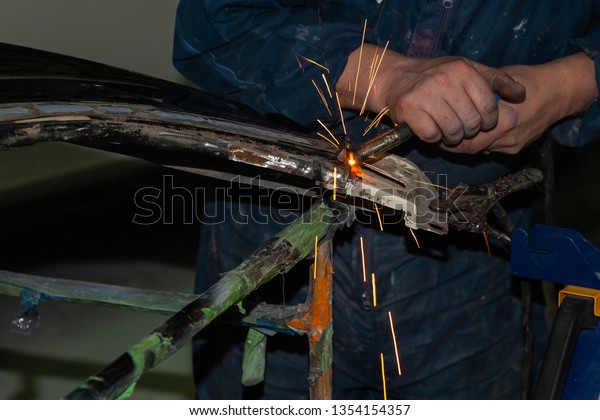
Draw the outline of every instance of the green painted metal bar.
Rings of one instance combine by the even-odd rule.
[[[47,300],[56,300],[74,303],[82,303],[144,311],[167,315],[175,313],[199,296],[185,293],[143,289],[89,282],[44,277],[0,270],[0,294],[11,296],[20,296],[22,290],[27,289],[42,293]]]
[[[351,221],[353,217],[349,207],[342,205],[328,206],[322,203],[317,203],[297,220],[268,241],[237,267],[224,275],[218,282],[140,341],[103,370],[90,378],[78,388],[68,395],[66,399],[113,399],[128,396],[142,374],[150,370],[191,340],[193,336],[205,327],[228,308],[240,302],[243,298],[278,274],[286,272],[313,252],[315,237],[322,238],[340,225]]]

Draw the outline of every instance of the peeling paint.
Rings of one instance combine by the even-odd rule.
[[[128,114],[133,112],[132,108],[127,107],[117,106],[101,106],[97,108],[101,111],[109,113],[113,113]]]
[[[25,108],[19,107],[10,107],[8,108],[0,108],[0,116],[19,115],[25,114],[29,112],[29,110]]]
[[[150,113],[161,118],[172,119],[178,120],[191,121],[203,123],[211,123],[208,119],[197,116],[186,114],[172,112],[168,112],[155,110],[154,111],[150,111]]]
[[[88,112],[93,111],[93,108],[89,106],[70,104],[47,104],[43,105],[36,105],[35,108],[40,111],[46,113],[63,113],[84,112]]]

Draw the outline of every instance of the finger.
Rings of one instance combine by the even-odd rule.
[[[416,136],[423,141],[430,143],[435,143],[440,141],[443,135],[440,128],[436,122],[427,112],[422,111],[415,114],[415,118],[410,121],[406,121]]]
[[[449,100],[449,104],[461,121],[463,129],[463,138],[470,138],[476,135],[481,129],[482,120],[483,120],[481,113],[477,108],[477,107],[471,99],[469,93],[465,91],[465,95],[455,95]]]
[[[465,90],[477,111],[477,112],[480,117],[480,125],[479,129],[483,131],[487,131],[495,127],[498,121],[498,102],[489,86],[477,83],[483,79],[473,80],[471,83],[465,84]]]
[[[480,130],[487,131],[495,127],[498,121],[498,105],[491,86],[491,81],[493,77],[493,69],[478,63],[465,60],[477,73],[474,77],[470,77],[467,82],[463,85],[466,93],[479,113],[481,119],[480,126]]]
[[[526,91],[525,87],[503,71],[498,71],[493,77],[490,84],[493,90],[499,93],[503,100],[515,103],[520,103],[524,101],[526,97]]]
[[[446,101],[441,101],[434,104],[435,106],[431,108],[426,108],[425,110],[435,122],[441,131],[442,136],[441,140],[445,143],[450,145],[459,143],[464,137],[464,128],[461,120],[451,105]]]
[[[496,136],[488,132],[480,132],[478,135],[470,139],[466,139],[456,145],[440,144],[441,148],[447,151],[455,153],[474,154],[486,151],[496,141]]]
[[[501,70],[483,65],[478,63],[472,63],[475,68],[486,82],[492,91],[498,92],[502,98],[502,99],[510,102],[519,103],[525,101],[526,91],[524,86],[519,83],[507,73]]]

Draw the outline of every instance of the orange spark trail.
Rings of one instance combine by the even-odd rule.
[[[374,77],[374,73],[379,56],[379,55],[376,49],[373,59],[369,68],[369,81]]]
[[[388,311],[389,320],[390,322],[390,326],[394,344],[395,353],[398,371],[398,375],[402,375],[402,372],[400,362],[399,354],[396,337],[392,319],[391,311]]]
[[[432,186],[449,191],[451,190],[451,189],[444,186],[432,183],[416,180],[414,182],[426,185]]]
[[[333,201],[336,201],[337,180],[337,167],[334,167],[334,172],[333,189]]]
[[[416,235],[413,230],[409,228],[410,231],[415,241],[418,248],[419,249],[421,248],[418,240]]]
[[[379,223],[380,229],[380,231],[384,232],[383,231],[383,225],[381,216],[378,208],[376,203],[374,203],[374,208],[375,208]]]
[[[387,105],[386,107],[380,111],[366,129],[363,134],[364,137],[371,129],[379,124],[381,120],[389,111],[389,107]]]
[[[313,271],[314,278],[316,281],[317,275],[317,266],[318,246],[318,236],[319,235],[315,236],[314,256]]]
[[[387,393],[386,382],[385,371],[384,358],[383,353],[380,353],[381,367],[382,376],[383,394],[384,400],[387,400]]]
[[[367,20],[365,19],[362,37],[359,53],[359,59],[358,66],[355,83],[352,105],[354,106],[356,98],[357,89],[359,77],[360,69],[361,65],[363,48],[365,37],[367,24]]]
[[[317,135],[324,139],[334,146],[336,148],[340,147],[337,145],[331,140],[322,134],[318,132],[317,131]]]
[[[306,61],[323,69],[328,73],[330,72],[329,70],[326,66],[322,65],[315,61],[311,59],[295,53],[296,57],[298,58],[298,57]]]
[[[332,114],[327,101],[321,89],[312,78],[311,80],[312,82],[319,95],[322,102],[326,108],[330,116]]]
[[[325,74],[322,74],[322,77],[324,81],[326,87],[330,98],[333,98],[331,90],[329,84],[326,79]]]
[[[328,133],[337,144],[339,146],[340,143],[337,139],[324,123],[318,119],[317,120],[317,121]]]
[[[376,282],[375,273],[372,273],[372,285],[373,303],[373,307],[375,307],[377,306],[376,287]]]
[[[491,255],[491,251],[489,243],[486,232],[484,231],[483,230],[483,234],[485,241],[487,249],[488,255]]]
[[[384,57],[386,51],[389,44],[389,40],[386,44],[380,57],[372,77],[370,81],[369,86],[367,90],[361,110],[360,114],[359,115],[363,114],[365,110],[368,97],[371,90],[375,81],[377,74]]]
[[[361,252],[362,264],[363,278],[363,282],[367,283],[366,282],[366,267],[365,260],[364,245],[364,241],[362,235],[360,238]]]
[[[347,131],[346,129],[345,122],[341,105],[338,93],[337,92],[335,93],[340,115],[340,117],[343,129],[343,132],[345,136],[347,135]]]

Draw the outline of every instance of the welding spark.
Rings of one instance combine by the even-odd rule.
[[[370,81],[373,77],[376,66],[377,60],[378,62],[379,55],[376,48],[376,50],[370,66],[369,67],[369,79]]]
[[[317,275],[317,266],[318,246],[318,235],[315,236],[314,255],[313,273],[313,277],[316,281]]]
[[[297,59],[299,58],[306,61],[323,69],[328,73],[330,72],[328,68],[326,66],[322,65],[315,61],[311,59],[296,53],[294,53]]]
[[[378,208],[376,203],[374,203],[374,207],[378,218],[380,229],[380,231],[384,232],[383,231],[383,225],[381,216]]]
[[[365,261],[364,242],[362,235],[360,238],[361,252],[362,264],[363,278],[363,282],[367,283],[366,282],[366,266]]]
[[[326,87],[330,98],[333,98],[331,90],[328,82],[325,76],[325,74],[322,74],[322,77],[324,81]]]
[[[381,119],[389,112],[389,108],[387,105],[386,107],[380,111],[366,129],[363,134],[364,137],[373,127],[374,127],[378,126],[381,121]]]
[[[373,307],[375,307],[377,306],[376,287],[376,280],[375,273],[372,273],[372,285],[373,303]]]
[[[353,98],[352,105],[354,106],[356,98],[357,89],[361,65],[363,48],[365,37],[367,24],[367,20],[365,19],[362,37],[359,53],[359,59],[358,66],[355,83]]]
[[[318,119],[317,120],[317,121],[327,132],[337,144],[339,147],[340,142],[339,141],[324,123]]]
[[[334,167],[334,172],[333,189],[333,201],[336,201],[337,180],[337,167]]]
[[[419,249],[421,248],[418,240],[416,235],[413,230],[409,228],[410,231],[415,241],[418,248]]]
[[[317,135],[324,139],[334,146],[336,148],[340,147],[337,145],[331,140],[322,134],[317,132]]]
[[[383,60],[386,51],[389,44],[389,41],[387,41],[382,53],[379,59],[376,67],[370,79],[369,87],[368,87],[361,110],[359,115],[362,115],[364,113],[366,106],[368,97],[371,90],[373,86],[379,69]]]
[[[336,99],[338,106],[339,111],[340,113],[340,117],[343,129],[343,132],[345,136],[347,135],[347,131],[346,129],[345,122],[341,105],[338,93],[336,91],[335,96],[336,94]]]
[[[416,180],[414,182],[422,184],[431,186],[449,191],[451,190],[451,189],[441,185],[428,182]]]
[[[311,79],[312,82],[322,102],[326,108],[330,116],[332,115],[329,105],[321,89],[313,79]]]
[[[487,249],[488,255],[491,255],[491,251],[490,246],[487,235],[485,231],[483,231],[483,234],[485,241]]]
[[[386,382],[385,371],[384,358],[383,353],[380,353],[381,367],[382,376],[383,394],[384,400],[387,400],[387,393]]]
[[[393,339],[394,346],[397,365],[399,377],[403,374],[402,373],[400,361],[399,354],[396,337],[392,318],[391,311],[388,311],[388,313],[390,324],[391,331]]]

